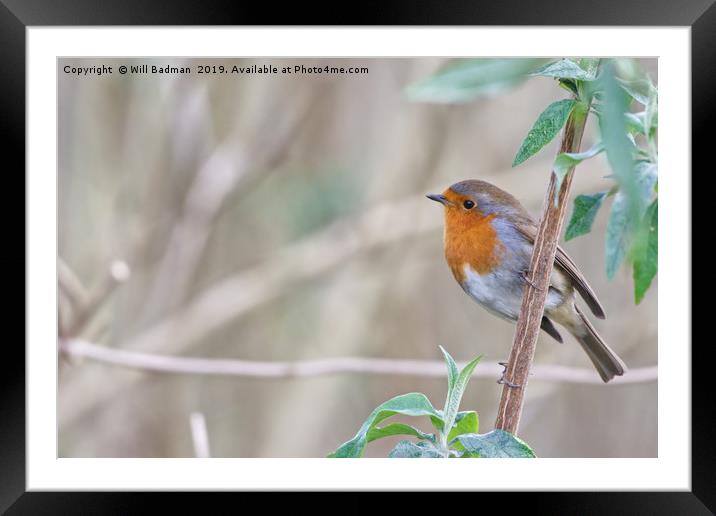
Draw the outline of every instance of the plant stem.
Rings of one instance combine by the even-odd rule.
[[[441,432],[440,439],[440,447],[439,449],[441,453],[442,453],[444,458],[449,458],[450,456],[450,450],[447,441],[447,434],[442,434]]]
[[[543,205],[543,214],[535,239],[530,265],[531,276],[525,286],[513,344],[504,378],[519,388],[504,384],[495,427],[516,435],[521,414],[528,378],[534,355],[536,343],[539,333],[558,241],[566,211],[567,201],[573,176],[574,166],[567,173],[562,182],[557,204],[553,203],[555,187],[555,173],[550,174],[550,179]],[[580,145],[590,106],[591,99],[583,103],[578,103],[568,119],[564,128],[559,152],[579,152]]]

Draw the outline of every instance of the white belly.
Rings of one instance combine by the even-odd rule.
[[[520,311],[524,284],[518,273],[505,269],[481,275],[472,269],[468,264],[464,264],[465,279],[463,287],[468,295],[490,312],[502,318],[510,320],[517,320]],[[549,312],[561,305],[564,299],[558,292],[550,289],[545,305],[545,311]]]

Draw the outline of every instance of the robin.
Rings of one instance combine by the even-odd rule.
[[[466,180],[452,185],[441,194],[429,194],[428,198],[444,205],[444,249],[446,260],[456,280],[467,294],[491,313],[508,321],[516,322],[519,315],[524,285],[529,282],[527,274],[531,258],[537,225],[516,198],[492,184],[478,180]],[[581,345],[604,382],[624,374],[626,367],[623,362],[607,345],[575,302],[575,291],[579,293],[595,316],[604,320],[604,311],[594,292],[570,257],[558,245],[541,325],[541,329],[562,344],[562,338],[553,323],[558,323],[569,331]]]

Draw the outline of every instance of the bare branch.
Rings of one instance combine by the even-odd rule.
[[[348,373],[378,374],[441,377],[446,376],[445,366],[442,361],[420,360],[401,360],[354,357],[345,357],[291,362],[238,360],[234,359],[214,359],[159,355],[104,347],[81,340],[72,339],[60,342],[61,351],[75,357],[80,357],[106,364],[152,372],[187,374],[271,378],[304,377]],[[590,384],[603,384],[593,369],[568,367],[556,365],[534,365],[534,379],[539,381]],[[617,378],[607,385],[650,382],[657,380],[657,366],[631,369],[628,376]],[[493,379],[498,377],[502,368],[497,362],[481,362],[472,376]]]
[[[543,213],[536,235],[530,264],[531,278],[527,278],[512,348],[504,377],[505,381],[498,411],[495,428],[504,430],[513,434],[517,432],[526,390],[539,333],[560,233],[566,212],[567,204],[574,168],[572,166],[564,178],[559,191],[557,204],[555,205],[556,178],[554,173],[550,173],[550,178],[544,201]],[[572,112],[565,125],[559,152],[578,152],[587,118],[588,112],[577,107]]]

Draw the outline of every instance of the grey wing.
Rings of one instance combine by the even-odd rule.
[[[604,310],[595,293],[575,264],[562,248],[558,245],[555,259],[557,264],[564,270],[573,281],[575,289],[578,291],[594,315],[601,319],[605,319],[605,315]]]
[[[587,304],[594,315],[602,320],[606,317],[604,311],[595,293],[582,274],[576,265],[561,247],[558,244],[556,252],[555,262],[567,275],[572,280],[574,287]],[[517,229],[529,240],[534,243],[537,228],[534,222],[530,218],[526,218],[516,225]]]

